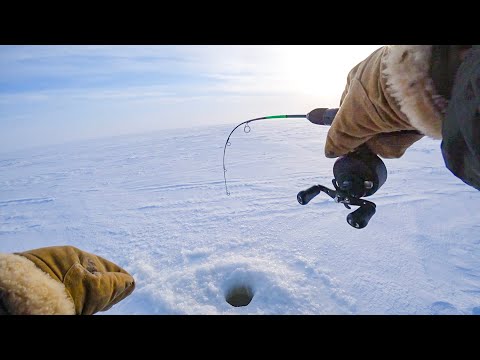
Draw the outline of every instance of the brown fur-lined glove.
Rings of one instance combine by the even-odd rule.
[[[71,246],[56,246],[36,249],[24,252],[12,254],[0,253],[0,313],[13,314],[67,314],[88,315],[107,310],[130,294],[134,291],[135,283],[133,277],[120,267],[105,259]]]
[[[441,140],[443,116],[447,105],[444,99],[436,94],[430,74],[431,45],[394,45],[380,48],[352,69],[348,75],[347,84],[340,103],[340,108],[328,132],[325,148],[325,156],[332,158],[347,154],[365,143],[372,152],[386,158],[399,158],[405,153],[406,149],[425,135]]]

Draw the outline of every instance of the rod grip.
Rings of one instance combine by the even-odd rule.
[[[306,116],[307,119],[311,122],[318,125],[325,125],[330,126],[332,123],[337,112],[338,112],[339,108],[318,108],[309,112]]]

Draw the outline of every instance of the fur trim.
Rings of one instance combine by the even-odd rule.
[[[60,282],[55,280],[36,266],[33,262],[20,255],[0,253],[0,301],[2,301],[5,308],[10,314],[27,315],[68,315],[75,314],[74,304],[67,293],[64,285]]]
[[[442,139],[442,131],[443,109],[438,107],[441,103],[434,91],[433,81],[430,77],[430,61],[432,50],[432,45],[393,45],[388,47],[388,50],[383,60],[384,67],[382,72],[386,79],[387,91],[398,103],[401,111],[406,115],[411,125],[426,135],[436,139]]]

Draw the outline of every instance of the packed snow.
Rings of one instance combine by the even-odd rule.
[[[377,204],[377,211],[365,229],[355,229],[345,221],[349,211],[323,193],[303,207],[296,201],[297,193],[317,183],[331,187],[333,159],[324,158],[323,151],[327,128],[313,125],[305,120],[276,119],[250,124],[252,132],[246,134],[241,127],[234,132],[226,154],[227,182],[231,196],[226,196],[222,165],[223,149],[227,136],[236,124],[173,130],[85,141],[0,154],[0,252],[12,252],[53,245],[72,245],[116,262],[136,278],[136,289],[130,296],[103,314],[480,314],[480,193],[452,175],[445,167],[440,151],[440,142],[425,138],[413,145],[401,159],[385,160],[389,174],[386,184],[369,199]],[[241,285],[251,288],[254,297],[246,307],[233,307],[224,299],[230,290]]]

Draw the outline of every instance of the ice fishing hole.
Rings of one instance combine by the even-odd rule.
[[[250,303],[254,296],[254,293],[251,287],[244,285],[235,285],[230,288],[227,292],[226,299],[227,303],[235,307],[241,307],[246,306]]]

